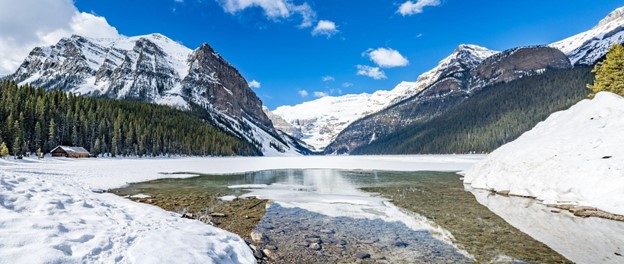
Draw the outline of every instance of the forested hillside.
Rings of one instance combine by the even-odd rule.
[[[212,155],[260,155],[259,151],[249,143],[218,130],[203,120],[201,112],[186,112],[165,106],[139,102],[122,101],[78,96],[58,90],[49,92],[29,86],[17,87],[13,81],[1,81],[0,86],[0,147],[3,142],[12,155],[22,155],[40,150],[46,152],[59,145],[83,146],[94,154],[150,156],[170,154],[207,156]]]
[[[506,143],[515,139],[554,112],[565,109],[586,97],[589,91],[586,87],[594,78],[590,68],[583,67],[574,69],[556,70],[551,70],[541,75],[532,76],[509,82],[486,87],[465,101],[441,115],[427,121],[416,124],[354,150],[352,154],[400,154],[431,153],[482,153],[489,152]]]

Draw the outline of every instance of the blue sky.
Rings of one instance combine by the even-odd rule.
[[[314,99],[314,95],[371,92],[381,89],[391,89],[401,81],[413,81],[423,72],[433,67],[462,43],[480,45],[497,51],[523,45],[547,44],[589,29],[612,10],[624,5],[624,1],[590,0],[525,0],[521,1],[463,0],[422,0],[435,6],[426,6],[418,13],[403,15],[397,11],[406,0],[389,1],[385,0],[268,0],[264,2],[286,3],[285,9],[272,9],[255,6],[244,8],[240,5],[228,9],[227,2],[242,3],[263,2],[258,0],[153,0],[148,2],[141,0],[75,0],[75,6],[81,11],[102,16],[123,35],[131,36],[159,32],[193,49],[206,41],[237,68],[249,81],[256,80],[261,83],[261,87],[253,89],[270,109],[286,104],[294,104]],[[367,76],[355,75],[358,71],[357,65],[379,67],[365,52],[379,48],[398,51],[404,60],[391,67],[380,67],[386,78],[376,80]],[[333,34],[312,34],[320,20],[332,21],[337,27]],[[301,97],[300,90],[308,91],[307,97]],[[310,11],[316,15],[311,18]]]

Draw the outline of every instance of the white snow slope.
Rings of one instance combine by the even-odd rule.
[[[359,94],[351,94],[340,96],[328,96],[293,106],[281,106],[271,112],[281,117],[302,133],[301,140],[312,146],[318,151],[322,150],[333,141],[340,132],[350,124],[360,118],[378,111],[389,105],[402,95],[415,94],[427,85],[416,82],[402,82],[391,91],[383,90],[377,91],[372,94],[365,93]]]
[[[230,173],[285,168],[328,168],[401,170],[406,171],[429,170],[456,171],[466,169],[484,156],[448,156],[312,157],[197,158],[159,159],[60,159],[48,158],[40,161],[28,158],[21,161],[0,159],[0,263],[254,263],[255,259],[245,242],[236,235],[196,221],[181,218],[179,214],[171,213],[150,205],[136,203],[110,193],[97,193],[92,190],[119,187],[131,182],[136,182],[166,177],[190,177],[195,175],[161,174],[175,172]]]
[[[612,213],[624,215],[624,135],[624,98],[608,92],[600,92],[593,100],[586,99],[564,111],[554,113],[547,119],[515,140],[497,149],[470,169],[464,172],[465,176],[464,182],[475,188],[503,191],[509,191],[509,194],[534,197],[547,203],[573,203],[594,207]]]
[[[550,45],[563,51],[570,59],[573,64],[580,64],[591,65],[604,56],[612,45],[624,42],[624,6],[615,10],[602,20],[594,28]]]
[[[460,63],[476,65],[486,58],[498,52],[474,45],[460,45],[453,53],[444,59],[435,67],[419,76],[416,82],[401,82],[393,90],[380,90],[373,93],[351,94],[339,96],[328,96],[293,106],[282,106],[272,111],[291,124],[303,134],[301,140],[312,146],[318,151],[322,150],[327,146],[351,123],[363,117],[382,110],[391,105],[413,96],[440,79],[443,73],[448,72],[448,68],[455,68]],[[471,54],[467,58],[465,54]]]

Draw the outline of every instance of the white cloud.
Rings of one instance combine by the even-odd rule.
[[[382,70],[378,67],[373,67],[365,65],[358,65],[356,66],[358,70],[356,75],[366,76],[370,77],[376,80],[385,79],[387,78],[383,70]]]
[[[380,67],[386,68],[399,67],[405,66],[409,64],[409,61],[397,51],[393,49],[389,48],[380,48],[376,49],[370,49],[363,53],[363,55],[369,57],[369,59],[375,63]]]
[[[407,1],[400,5],[398,10],[396,11],[399,13],[403,15],[404,16],[418,14],[423,12],[423,8],[427,6],[437,6],[441,4],[441,0],[416,0],[416,2],[412,1]]]
[[[315,97],[319,98],[328,96],[328,93],[319,91],[314,91],[316,92],[313,92],[314,97]]]
[[[335,81],[335,78],[332,76],[327,75],[329,76],[324,76],[322,77],[322,81],[325,82]]]
[[[353,84],[349,82],[346,82],[342,84],[342,87],[347,88],[353,86]]]
[[[298,90],[298,94],[302,97],[307,97],[309,94],[307,90]]]
[[[329,37],[339,32],[335,23],[331,21],[327,20],[320,20],[317,25],[312,32],[312,35],[316,36],[317,35],[325,35]]]
[[[19,1],[0,1],[0,76],[14,72],[19,66],[23,60],[34,47],[40,46],[53,45],[62,38],[77,34],[89,37],[116,37],[120,36],[115,28],[109,25],[105,18],[88,13],[80,12],[74,5],[72,0],[21,0]]]
[[[306,3],[299,5],[293,4],[291,0],[217,0],[222,6],[227,13],[234,14],[243,10],[254,7],[261,8],[266,16],[270,19],[275,20],[288,18],[295,14],[302,16],[302,21],[299,27],[306,28],[312,26],[314,21],[316,20],[316,12]]]
[[[248,86],[251,88],[259,88],[261,87],[261,83],[255,80],[252,80],[252,81],[248,83]]]

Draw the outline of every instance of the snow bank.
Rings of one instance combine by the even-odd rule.
[[[472,168],[464,172],[465,177],[464,182],[475,188],[494,190],[517,195],[535,197],[548,203],[576,203],[594,207],[612,213],[624,215],[624,160],[624,98],[611,93],[601,92],[592,100],[584,100],[565,111],[554,113],[546,120],[514,141],[503,146],[493,152],[485,159],[479,162]]]
[[[178,215],[150,205],[136,203],[109,193],[98,193],[93,190],[119,187],[131,182],[137,182],[159,178],[190,177],[198,173],[234,173],[269,169],[298,168],[376,169],[387,170],[433,170],[456,171],[468,168],[483,156],[422,156],[298,157],[200,158],[146,159],[59,159],[51,158],[40,160],[26,158],[20,161],[0,159],[0,263],[213,263],[254,263],[255,259],[244,241],[236,235],[196,221],[184,219]],[[174,172],[190,172],[183,174],[165,174]]]
[[[13,168],[2,166],[0,170],[0,240],[0,263],[254,263],[255,260],[245,242],[238,236],[194,220],[183,219],[179,215],[167,212],[159,208],[133,202],[111,194],[100,194],[92,192],[88,187],[71,180],[75,177],[80,177],[80,174],[64,175],[57,172],[48,172],[28,166],[17,166]]]

